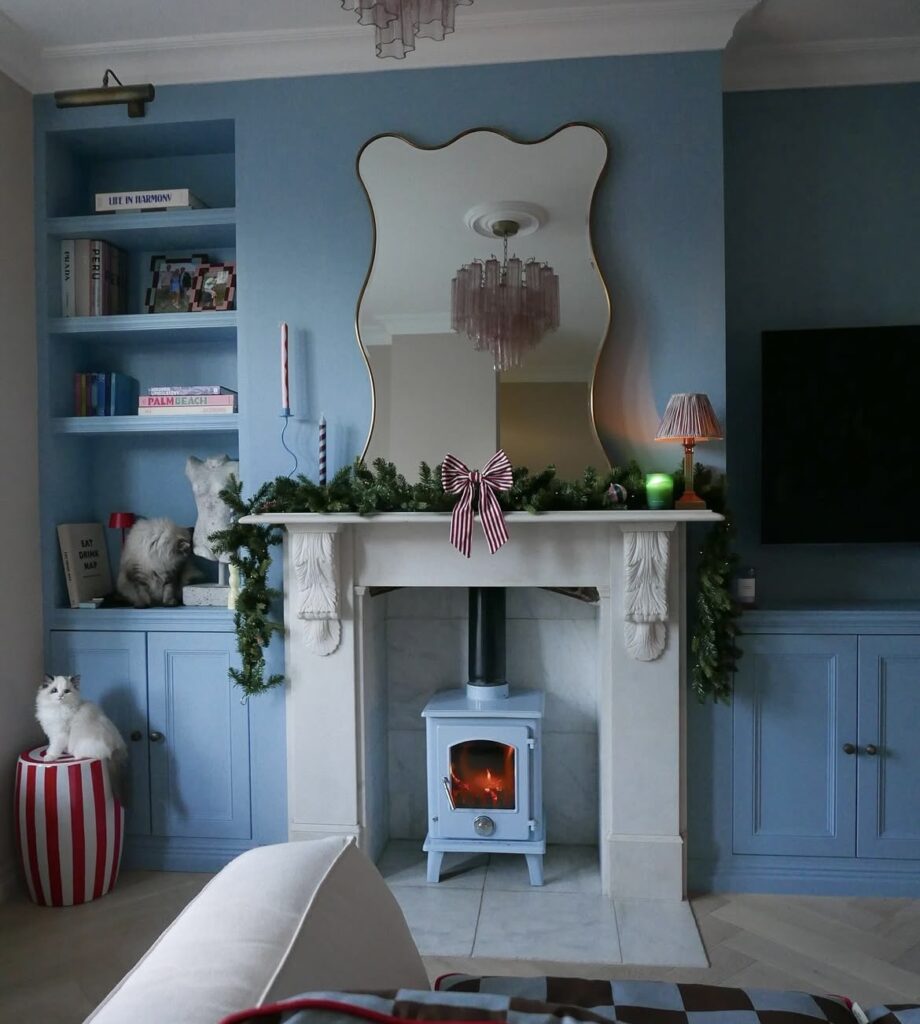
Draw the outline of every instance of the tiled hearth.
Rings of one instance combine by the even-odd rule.
[[[545,885],[538,890],[530,886],[524,857],[447,855],[440,885],[426,885],[425,858],[418,841],[392,841],[377,864],[402,908],[421,953],[428,956],[552,961],[557,963],[630,964],[706,967],[708,963],[701,947],[692,913],[687,902],[616,899],[612,901],[602,899],[597,847],[582,846],[550,846],[545,859]]]

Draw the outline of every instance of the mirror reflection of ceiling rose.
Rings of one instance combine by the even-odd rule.
[[[493,239],[497,233],[495,229],[496,224],[503,221],[514,221],[518,226],[515,236],[520,237],[532,234],[548,222],[549,216],[546,210],[538,204],[520,201],[503,201],[478,204],[467,211],[464,218],[467,227],[481,236]]]

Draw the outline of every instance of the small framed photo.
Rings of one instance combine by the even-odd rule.
[[[202,265],[208,264],[208,256],[204,254],[194,254],[186,257],[168,257],[164,255],[156,255],[151,258],[151,283],[146,293],[145,306],[149,313],[191,312],[198,272]]]
[[[235,263],[224,263],[222,264],[202,264],[198,270],[191,307],[193,311],[220,311],[234,309],[236,282],[236,270]]]

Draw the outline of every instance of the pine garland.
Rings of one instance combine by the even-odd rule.
[[[389,512],[450,512],[457,498],[442,491],[439,469],[421,463],[418,483],[409,484],[392,463],[377,458],[371,467],[360,461],[339,471],[325,487],[303,476],[278,478],[262,485],[250,499],[243,499],[241,482],[233,478],[221,495],[234,514],[232,526],[211,536],[215,550],[228,553],[231,563],[240,570],[241,586],[236,608],[235,623],[242,666],[230,674],[248,698],[284,682],[282,674],[265,675],[264,651],[274,634],[283,632],[283,624],[271,617],[271,604],[280,594],[268,584],[272,547],[281,543],[282,533],[278,525],[241,523],[246,515],[291,512],[375,514]],[[737,611],[728,591],[735,559],[731,552],[731,529],[727,520],[713,525],[701,546],[697,572],[696,624],[691,643],[693,689],[701,701],[711,696],[715,701],[729,698],[735,662],[740,653],[735,644]],[[559,480],[552,466],[534,475],[525,468],[514,468],[512,488],[498,495],[503,511],[545,512],[612,509],[608,491],[612,484],[620,484],[627,493],[627,509],[646,507],[644,475],[637,462],[600,474],[591,467],[576,481]],[[724,480],[703,467],[697,467],[696,488],[712,510],[725,514]],[[681,472],[675,473],[675,491],[678,496],[684,488]]]

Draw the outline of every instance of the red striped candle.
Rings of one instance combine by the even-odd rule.
[[[281,326],[281,383],[282,411],[286,413],[290,410],[289,393],[288,364],[288,324],[282,321]]]
[[[69,906],[90,901],[106,894],[114,885],[118,877],[124,836],[124,809],[113,796],[101,759],[66,757],[46,763],[40,756],[48,748],[38,747],[21,755],[17,763],[14,813],[16,836],[30,896],[36,904],[50,906]]]

